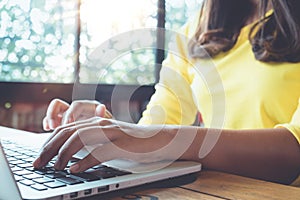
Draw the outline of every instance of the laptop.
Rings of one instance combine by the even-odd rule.
[[[34,159],[37,155],[43,142],[48,138],[49,134],[37,134],[19,130],[4,127],[0,127],[0,136],[1,140],[0,145],[0,200],[41,199],[77,199],[97,195],[106,194],[110,192],[124,189],[164,180],[169,180],[186,175],[193,174],[201,170],[201,164],[196,162],[184,161],[177,161],[170,163],[162,162],[147,164],[141,164],[133,161],[123,160],[114,160],[103,163],[81,173],[75,174],[70,174],[68,170],[56,171],[53,167],[55,160],[50,161],[48,165],[42,169],[34,169],[31,164]],[[70,160],[68,166],[77,161],[84,154],[84,150],[82,154]]]

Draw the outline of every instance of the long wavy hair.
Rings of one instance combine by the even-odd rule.
[[[252,25],[249,35],[249,40],[252,46],[252,50],[257,60],[268,62],[300,62],[300,0],[261,0],[256,3],[252,0],[205,0],[202,6],[198,27],[194,36],[189,42],[188,46],[190,55],[195,58],[202,58],[213,57],[222,52],[227,52],[235,45],[241,30],[253,17],[259,15],[259,20]],[[270,13],[267,12],[271,9]]]

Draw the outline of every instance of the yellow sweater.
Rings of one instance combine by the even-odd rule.
[[[193,59],[189,57],[187,50],[187,43],[196,31],[197,19],[183,26],[181,34],[176,35],[174,40],[170,43],[168,55],[164,62],[160,75],[160,81],[155,87],[156,90],[150,101],[139,122],[142,124],[175,124],[190,125],[194,123],[197,111],[201,113],[205,127],[210,127],[228,129],[255,129],[285,127],[293,134],[300,144],[300,63],[267,63],[256,60],[252,51],[252,47],[249,42],[248,35],[251,25],[247,26],[242,29],[236,45],[228,52],[220,54],[212,59]],[[300,175],[292,185],[300,185]]]
[[[175,40],[170,45],[168,55],[164,62],[160,75],[160,82],[155,86],[156,90],[149,103],[139,123],[144,124],[181,124],[188,125],[193,124],[197,111],[202,114],[205,127],[211,127],[229,129],[251,129],[284,127],[288,128],[300,143],[300,63],[268,63],[257,61],[254,56],[248,38],[248,34],[250,29],[250,25],[243,28],[236,44],[229,52],[222,53],[212,59],[193,59],[188,56],[187,47],[188,38],[192,37],[196,30],[197,19],[183,26],[182,33],[175,36]]]
[[[243,28],[236,44],[229,52],[222,53],[212,59],[193,59],[189,57],[187,50],[187,45],[188,39],[192,37],[196,30],[197,19],[183,26],[182,35],[178,34],[173,42],[169,43],[169,52],[167,57],[164,62],[160,75],[160,81],[155,87],[156,90],[141,118],[139,123],[144,124],[176,124],[189,125],[194,124],[196,113],[200,112],[203,118],[204,126],[209,127],[228,129],[252,129],[285,127],[290,130],[300,144],[300,63],[267,63],[256,60],[253,54],[251,46],[248,39],[248,34],[250,30],[250,25]],[[300,178],[298,183],[300,186]]]

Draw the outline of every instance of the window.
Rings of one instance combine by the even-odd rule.
[[[126,52],[122,52],[124,40],[131,40],[127,36],[134,34],[134,30],[131,34],[126,34],[127,31],[149,27],[156,27],[157,21],[156,15],[157,7],[157,1],[126,0],[128,1],[113,0],[107,1],[104,6],[103,2],[92,0],[83,0],[81,8],[81,28],[80,47],[80,81],[84,83],[96,82],[112,84],[149,84],[154,83],[154,73],[155,53],[155,49],[147,49],[131,50]],[[98,47],[105,51],[103,57],[103,63],[100,59],[92,65],[86,65],[89,56]],[[152,44],[156,41],[150,41]],[[135,46],[140,44],[131,44]],[[133,47],[129,49],[135,49]]]
[[[45,82],[71,83],[74,79],[74,66],[75,62],[74,58],[75,52],[74,45],[76,26],[76,18],[73,16],[77,8],[73,0],[66,0],[62,1],[58,0],[5,0],[0,2],[0,73],[0,81]]]
[[[88,57],[97,47],[103,45],[108,39],[124,32],[137,29],[157,26],[157,12],[158,0],[112,0],[108,1],[88,0],[2,0],[0,4],[0,81],[11,82],[73,83],[78,73],[81,83],[125,84],[142,85],[148,85],[155,82],[155,58],[156,54],[155,49],[140,49],[123,54],[107,66],[101,66],[101,62],[94,66],[88,65]],[[191,0],[160,1],[164,3],[166,22],[164,26],[168,29],[178,29],[190,15],[194,14],[200,8],[199,1]],[[108,43],[106,55],[119,55],[118,49],[119,43]],[[96,76],[99,72],[103,75],[101,80]]]
[[[81,90],[85,92],[90,85],[97,86],[97,93],[95,98],[109,106],[118,108],[114,115],[118,119],[127,121],[134,121],[138,120],[146,102],[154,91],[153,84],[158,80],[159,64],[164,58],[165,52],[151,48],[132,48],[126,52],[122,52],[123,45],[115,39],[127,33],[132,33],[136,30],[147,28],[163,27],[177,31],[182,26],[188,17],[195,14],[201,6],[198,0],[111,0],[107,1],[97,0],[1,0],[0,5],[0,94],[0,123],[3,125],[28,130],[41,131],[42,117],[49,101],[56,96],[70,102],[73,98],[74,82],[79,80]],[[98,47],[105,47],[104,58],[117,58],[104,63],[101,59],[95,63],[91,62],[91,56],[97,51]],[[128,120],[128,113],[123,113],[125,92],[134,90],[129,107],[131,116]],[[111,97],[116,84],[120,93],[116,98],[119,102],[112,102]],[[146,41],[154,46],[158,42],[165,42],[161,40],[157,41],[156,35],[152,35],[151,39]],[[84,92],[82,96],[77,98],[87,98]]]

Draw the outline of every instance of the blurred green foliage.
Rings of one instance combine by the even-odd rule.
[[[2,0],[0,3],[0,81],[23,82],[46,82],[69,83],[73,82],[75,77],[76,54],[77,22],[77,1],[73,0]],[[102,66],[98,62],[96,67],[88,65],[89,55],[101,44],[93,40],[99,36],[93,32],[90,32],[86,22],[83,18],[81,21],[80,46],[80,78],[82,82],[87,83],[101,82],[102,83],[125,84],[147,84],[154,83],[155,59],[155,51],[152,49],[136,49],[132,47],[133,50],[119,56],[107,66]],[[166,28],[176,30],[186,21],[189,16],[197,11],[200,6],[201,1],[191,0],[166,0]],[[148,4],[144,8],[149,10],[144,13],[140,13],[138,21],[140,27],[146,27],[156,24],[156,12],[157,0],[150,0],[151,6],[149,6],[149,1],[145,0]],[[121,45],[118,42],[109,44],[107,53],[113,57],[120,54],[118,45]],[[88,23],[94,26],[101,26],[101,20],[108,20],[106,19],[97,19]],[[82,4],[87,3],[99,2],[98,0],[82,0]],[[119,13],[110,10],[113,14],[118,15]],[[119,27],[112,26],[117,31]],[[104,8],[106,3],[101,1]],[[132,25],[138,22],[132,21]],[[120,32],[114,32],[114,34],[120,34]],[[125,22],[120,21],[119,25]]]
[[[2,0],[0,4],[0,80],[5,81],[47,82],[69,82],[73,81],[74,75],[74,35],[76,28],[75,18],[68,18],[64,16],[65,12],[74,12],[75,8],[71,1],[67,1],[53,0],[49,1],[45,0]]]

